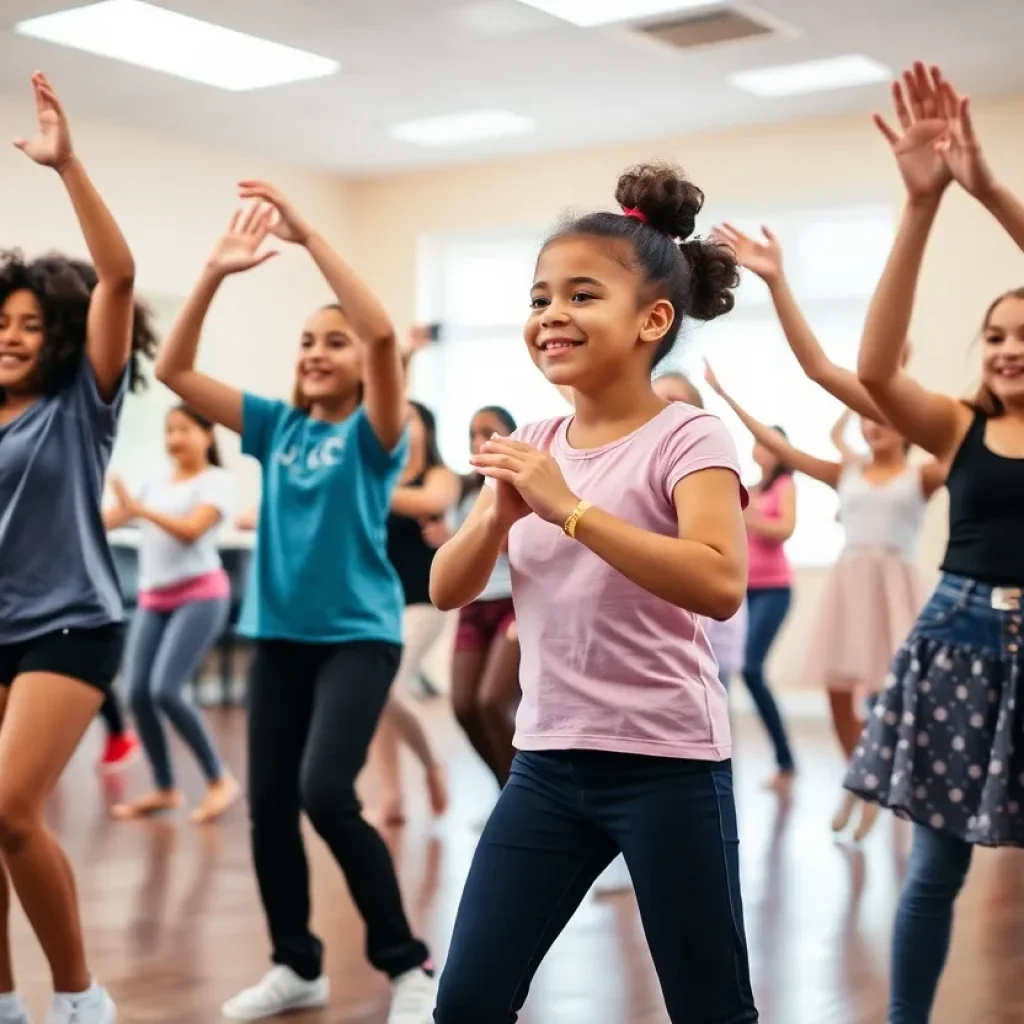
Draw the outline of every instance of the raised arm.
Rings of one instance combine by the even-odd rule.
[[[307,249],[342,307],[355,332],[366,346],[364,385],[364,404],[368,420],[384,448],[390,452],[399,442],[405,428],[405,376],[395,329],[385,309],[367,285],[274,187],[263,181],[248,180],[240,182],[240,195],[244,198],[264,201],[275,207],[278,215],[272,229],[281,239],[303,245]]]
[[[203,416],[238,433],[242,431],[243,396],[240,390],[197,370],[195,364],[203,324],[214,297],[227,275],[254,268],[276,254],[273,250],[260,250],[269,231],[273,215],[272,207],[255,205],[246,210],[236,211],[226,232],[218,242],[199,279],[179,313],[159,352],[155,368],[157,378]]]
[[[846,443],[846,432],[852,416],[852,412],[849,408],[845,408],[836,421],[830,433],[830,439],[834,448],[838,451],[843,462],[847,463],[857,458],[857,453]]]
[[[60,175],[73,205],[98,279],[91,296],[87,322],[86,353],[101,395],[108,401],[114,397],[131,355],[134,305],[134,260],[126,241],[110,211],[86,174],[74,151],[67,118],[56,92],[44,74],[37,72],[31,77],[39,129],[34,139],[17,139],[14,144],[38,164],[51,167]]]
[[[445,466],[436,466],[427,471],[422,485],[415,487],[399,486],[392,492],[391,503],[391,511],[398,515],[413,518],[431,518],[443,515],[458,502],[461,489],[461,484],[458,476]]]
[[[940,69],[933,69],[933,77],[937,84],[942,113],[948,124],[948,131],[940,141],[938,149],[954,179],[966,191],[975,198],[994,216],[1020,249],[1024,250],[1024,203],[1006,186],[998,180],[987,163],[974,127],[969,97],[959,95],[955,88],[943,77]]]
[[[780,243],[767,227],[762,227],[763,239],[750,238],[731,224],[724,224],[713,229],[712,236],[735,251],[739,263],[762,279],[768,287],[776,313],[788,344],[806,376],[858,414],[877,421],[884,421],[882,414],[855,373],[835,363],[828,357],[803,314],[791,290],[784,271],[783,252]]]
[[[970,423],[970,410],[952,398],[926,390],[902,368],[902,351],[909,327],[918,280],[927,242],[943,195],[952,178],[949,169],[936,148],[948,128],[939,99],[942,78],[918,64],[893,85],[893,98],[901,130],[896,131],[877,113],[873,119],[891,146],[907,190],[907,199],[892,250],[868,310],[858,361],[858,376],[887,419],[905,437],[942,460],[952,453]]]
[[[710,366],[705,364],[705,381],[729,405],[756,440],[780,460],[794,469],[835,488],[838,484],[842,471],[842,464],[818,458],[795,447],[778,431],[756,420],[725,391]]]

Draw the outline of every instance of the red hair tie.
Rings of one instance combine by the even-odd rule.
[[[636,208],[622,207],[622,215],[628,218],[635,219],[645,224],[649,223],[648,217],[643,212]]]

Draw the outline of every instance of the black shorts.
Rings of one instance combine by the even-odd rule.
[[[16,677],[29,672],[45,672],[73,678],[108,693],[120,667],[125,639],[125,626],[118,623],[91,629],[59,629],[29,640],[0,646],[0,687],[10,687]]]

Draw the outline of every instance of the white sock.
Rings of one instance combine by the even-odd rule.
[[[80,1003],[88,1004],[99,999],[102,991],[94,979],[88,988],[84,991],[72,993],[67,993],[55,992],[55,998]]]

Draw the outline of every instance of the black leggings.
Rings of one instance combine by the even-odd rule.
[[[117,697],[114,693],[110,691],[101,707],[99,713],[104,720],[108,734],[112,738],[124,735],[126,729],[122,710]]]
[[[392,859],[380,834],[362,818],[355,786],[400,660],[401,648],[381,642],[322,645],[280,641],[257,642],[250,677],[248,736],[250,808],[255,868],[272,941],[274,963],[286,965],[308,981],[322,973],[322,943],[309,930],[310,902],[308,866],[300,831],[300,814],[303,810],[340,865],[355,903],[365,923],[367,957],[373,966],[394,978],[428,961],[427,947],[413,935],[406,918]]]

